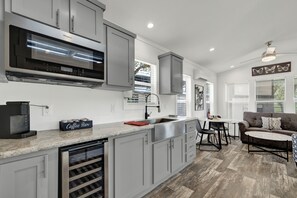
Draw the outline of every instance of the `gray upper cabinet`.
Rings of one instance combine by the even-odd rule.
[[[104,41],[103,40],[103,13],[105,9],[105,5],[96,0],[31,0],[5,0],[6,3],[5,8],[6,11],[21,15],[25,17],[29,18],[60,29],[81,36],[100,42]]]
[[[57,193],[58,173],[58,164],[57,149],[55,153],[44,154],[44,153],[13,161],[5,163],[0,163],[0,197],[11,198],[57,198],[58,192]]]
[[[182,94],[183,90],[182,91],[183,81],[183,57],[171,52],[158,56],[159,60],[159,84],[160,94]]]
[[[59,10],[60,0],[46,0],[48,1],[42,0],[11,0],[11,12],[21,15],[25,16],[34,20],[53,26],[57,27],[59,24],[59,16],[60,8]]]
[[[98,41],[102,41],[103,35],[103,14],[105,7],[106,6],[99,6],[101,5],[98,1],[94,0],[70,0],[70,32],[88,38]]]
[[[106,68],[107,72],[106,83],[109,87],[110,86],[118,87],[119,90],[129,90],[133,89],[134,85],[134,81],[135,47],[135,41],[136,35],[116,25],[109,22],[105,21],[106,41]]]
[[[148,143],[149,135],[149,131],[147,131],[142,133],[140,132],[134,135],[126,136],[128,137],[116,138],[114,141],[114,180],[115,198],[130,198],[135,197],[149,186],[149,147]]]

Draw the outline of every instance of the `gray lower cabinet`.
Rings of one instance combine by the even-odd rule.
[[[150,164],[149,155],[149,148],[148,141],[149,131],[147,131],[142,133],[140,132],[137,134],[119,138],[114,139],[114,194],[115,198],[131,198],[136,196],[140,193],[145,190],[149,187],[149,162]]]
[[[1,159],[0,164],[0,197],[11,198],[57,198],[58,178],[58,163],[57,150],[54,152],[37,154],[26,158],[18,158],[14,161],[4,162]]]
[[[103,13],[104,11],[100,6],[96,5],[100,2],[94,2],[94,0],[70,0],[70,32],[88,38],[98,41],[102,42],[103,36]]]
[[[185,162],[184,159],[184,136],[181,136],[174,138],[153,144],[153,183],[156,184],[160,182],[165,178],[179,169],[183,166]]]
[[[196,155],[196,133],[197,135],[196,128],[196,123],[197,121],[193,120],[195,121],[192,121],[186,122],[186,126],[185,143],[185,160],[187,163],[191,162],[195,159]]]
[[[171,166],[170,160],[171,144],[171,140],[170,139],[157,143],[153,144],[153,182],[154,184],[159,182],[164,178],[165,178],[171,174],[170,166]]]
[[[136,35],[118,26],[107,21],[105,21],[106,45],[106,68],[107,72],[106,85],[120,87],[124,90],[131,90],[134,85],[134,81],[135,47],[135,39]]]
[[[11,0],[11,12],[28,17],[29,18],[33,19],[52,26],[57,26],[59,18],[58,18],[60,10],[59,11],[60,0],[50,0],[46,1],[34,0]],[[8,2],[8,0],[5,1]]]
[[[184,136],[179,136],[181,137],[177,137],[173,139],[172,140],[171,157],[171,171],[174,172],[183,166],[184,162],[184,152],[185,154],[184,147],[185,143],[184,142]]]

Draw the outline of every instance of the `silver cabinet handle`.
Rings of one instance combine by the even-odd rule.
[[[146,134],[145,137],[145,143],[148,144],[148,134]]]
[[[174,140],[172,140],[172,147],[174,150]]]
[[[72,28],[71,26],[72,32],[74,32],[74,16],[72,16],[71,22],[72,26],[71,24]]]
[[[60,11],[61,10],[57,9],[56,14],[56,25],[58,29],[60,26]]]
[[[47,178],[48,176],[48,155],[45,155],[44,158],[44,178]]]
[[[130,78],[130,84],[133,85],[134,84],[132,75]]]

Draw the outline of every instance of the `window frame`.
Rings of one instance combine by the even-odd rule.
[[[295,110],[295,113],[297,113],[297,94],[295,97],[295,78],[297,81],[297,76],[293,76],[293,98]],[[297,83],[296,86],[297,88]]]
[[[207,104],[209,104],[210,110],[210,114],[214,114],[214,83],[212,82],[207,81],[205,85],[205,106],[205,110],[208,111],[207,106]],[[209,85],[213,86],[212,87],[212,93],[209,94],[209,102],[206,98],[207,98],[206,90]]]
[[[157,71],[157,66],[151,63],[146,62],[138,59],[135,59],[134,67],[133,72],[135,71],[135,65],[136,61],[145,64],[149,65],[152,67],[151,70],[151,84],[150,82],[151,91],[150,93],[155,93],[158,94],[158,90]],[[131,97],[125,96],[124,99],[124,109],[142,109],[144,105],[145,101],[141,100],[137,102],[129,102],[129,98]],[[144,97],[146,96],[144,95],[150,94],[148,93],[135,92],[135,85],[142,85],[147,86],[149,85],[144,82],[137,82],[137,84],[134,77],[134,85],[133,90],[128,91],[129,93],[123,95],[129,95],[138,94],[143,96]],[[150,97],[148,103],[151,105],[156,105],[157,103],[157,101],[155,97]],[[153,75],[152,73],[153,71]]]
[[[191,109],[192,99],[192,92],[191,94],[192,86],[192,77],[190,75],[184,74],[183,75],[183,81],[186,81],[186,98],[185,102],[186,108],[186,117],[191,117],[192,113]],[[178,116],[178,95],[176,95],[176,113]]]
[[[227,112],[227,117],[231,119],[233,116],[229,107],[230,105],[234,104],[238,104],[247,105],[247,110],[249,107],[249,106],[251,98],[250,89],[250,84],[247,82],[243,82],[239,83],[226,83],[225,86],[225,100]],[[232,86],[234,87],[236,85],[246,85],[248,86],[248,90],[247,92],[248,94],[246,100],[238,101],[234,101],[230,100],[229,95],[230,86]],[[233,92],[234,92],[234,88],[233,87]]]
[[[283,112],[285,112],[286,95],[287,91],[287,81],[286,77],[278,77],[274,78],[268,78],[255,80],[254,92],[255,94],[254,93],[255,99],[255,112],[259,112],[257,110],[257,104],[260,103],[272,103],[270,104],[277,103],[283,103]],[[265,100],[261,101],[257,100],[257,82],[264,81],[275,81],[277,80],[284,80],[284,99],[282,100]]]

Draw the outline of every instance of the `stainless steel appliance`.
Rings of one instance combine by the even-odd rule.
[[[5,13],[4,36],[4,42],[5,48],[4,52],[5,66],[5,73],[8,80],[19,81],[44,83],[70,85],[91,87],[102,84],[105,80],[105,46],[99,43],[58,29],[14,14]]]
[[[30,131],[30,109],[29,102],[26,102],[23,101],[19,102],[7,102],[6,105],[0,105],[0,138],[8,139],[23,138],[31,136],[36,135],[36,131]]]
[[[108,169],[108,162],[107,147],[108,143],[106,138],[101,140],[99,140],[60,148],[60,158],[59,165],[60,163],[59,174],[59,197],[62,198],[108,198],[108,178],[107,173]]]

